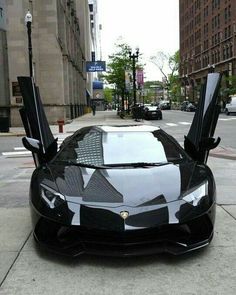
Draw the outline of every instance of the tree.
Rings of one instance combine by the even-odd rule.
[[[128,45],[124,43],[119,43],[121,44],[116,44],[116,46],[117,52],[109,56],[109,60],[107,66],[107,72],[105,76],[104,77],[110,85],[111,84],[115,84],[116,91],[116,95],[121,96],[122,98],[122,108],[124,107],[125,87],[125,69],[130,68],[131,64],[129,57],[129,52],[131,49]]]
[[[107,73],[103,76],[109,84],[114,84],[115,86],[116,96],[121,97],[122,99],[122,109],[124,109],[124,101],[126,94],[128,97],[128,89],[126,89],[125,80],[125,71],[131,71],[132,69],[132,61],[131,61],[129,56],[129,52],[131,52],[131,47],[125,43],[121,41],[120,43],[115,44],[116,48],[116,52],[113,54],[109,56],[109,60],[107,66]],[[141,65],[137,63],[136,66],[137,68],[141,67]]]
[[[231,95],[235,95],[236,93],[236,76],[235,75],[229,76],[228,77],[224,76],[223,75],[222,81],[222,85],[224,85],[224,87],[222,87],[221,94],[223,100],[227,102],[228,102],[230,94]]]
[[[104,99],[106,102],[107,103],[112,103],[112,101],[113,89],[107,87],[105,88],[104,89]]]
[[[178,96],[179,98],[181,93],[180,88],[180,81],[178,71],[179,70],[180,58],[179,51],[176,51],[172,56],[165,53],[161,51],[160,51],[154,56],[150,56],[150,61],[157,66],[163,77],[163,87],[167,89],[170,95],[173,100],[178,100]]]

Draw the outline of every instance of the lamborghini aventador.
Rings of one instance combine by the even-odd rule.
[[[33,153],[36,168],[32,176],[30,187],[30,202],[35,240],[41,245],[56,252],[74,256],[85,253],[102,255],[123,256],[143,255],[164,252],[180,254],[207,246],[213,238],[216,200],[216,192],[213,174],[206,164],[209,150],[217,146],[220,140],[213,137],[219,113],[218,95],[220,75],[216,73],[208,75],[207,84],[203,87],[200,102],[188,134],[185,138],[183,147],[171,136],[161,129],[150,125],[104,126],[93,126],[82,128],[66,139],[59,148],[51,132],[44,113],[38,89],[31,78],[25,77],[18,78],[24,100],[24,108],[20,111],[27,135],[23,140],[24,146]]]

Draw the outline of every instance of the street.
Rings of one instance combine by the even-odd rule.
[[[183,142],[184,138],[184,135],[187,135],[189,128],[193,118],[194,114],[193,112],[183,112],[176,110],[163,110],[163,120],[158,120],[148,121],[146,122],[154,125],[159,126],[176,138],[179,142]],[[236,149],[236,137],[231,135],[234,134],[236,122],[236,116],[233,115],[227,116],[223,113],[221,113],[219,118],[216,130],[215,135],[221,137],[221,141],[220,145],[226,147],[230,147]],[[0,138],[0,153],[14,150],[15,147],[22,147],[22,141],[21,143],[22,136],[5,136]]]
[[[208,163],[214,174],[216,181],[218,194],[216,223],[214,239],[208,248],[178,257],[167,255],[159,255],[126,259],[104,257],[82,256],[75,259],[71,259],[48,253],[43,250],[39,251],[35,245],[31,232],[30,214],[28,204],[28,193],[30,178],[34,165],[31,157],[23,157],[8,158],[0,155],[1,174],[0,179],[0,239],[0,293],[5,295],[14,294],[100,294],[186,294],[223,294],[232,295],[236,293],[236,205],[235,195],[236,161],[210,157]],[[175,111],[163,111],[163,120],[144,122],[161,126],[168,132],[176,137],[182,143],[183,137],[188,131],[194,113]],[[134,124],[133,120],[122,120],[112,112],[98,112],[94,118],[90,113],[65,127],[69,130],[95,123],[116,124]],[[236,122],[236,117],[227,117],[222,113],[219,119],[231,119],[226,121],[220,120],[216,132],[216,136],[222,136],[221,144],[225,146],[236,147],[236,140],[232,130]],[[0,137],[0,147],[4,141],[3,151],[13,151],[15,147],[21,146],[20,138],[10,137]]]
[[[194,115],[194,112],[183,112],[175,110],[162,110],[163,116],[163,120],[157,121],[150,121],[153,125],[159,126],[176,138],[179,142],[183,142],[184,138],[184,135],[187,135],[188,131]],[[226,147],[236,148],[236,137],[231,135],[235,133],[236,117],[235,115],[227,116],[224,113],[220,114],[215,133],[215,137],[221,137],[220,145]]]

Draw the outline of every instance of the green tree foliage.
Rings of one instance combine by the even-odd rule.
[[[104,89],[104,98],[107,103],[112,103],[113,91],[113,89],[107,87],[105,88]]]
[[[222,87],[221,92],[222,99],[227,102],[229,100],[229,96],[231,95],[235,95],[236,93],[236,77],[235,75],[227,77],[223,76],[222,81],[222,85],[225,87]]]
[[[165,53],[160,51],[154,56],[150,57],[150,61],[157,66],[163,77],[163,87],[168,89],[169,94],[172,100],[177,101],[180,97],[181,92],[181,88],[178,70],[179,70],[180,58],[179,51],[177,51],[171,56]]]
[[[130,46],[124,43],[119,43],[121,44],[116,44],[116,49],[117,51],[113,54],[109,56],[109,60],[107,66],[107,72],[105,76],[104,77],[110,85],[111,84],[115,84],[116,88],[116,93],[121,96],[123,97],[125,92],[125,70],[126,70],[130,69],[132,65],[129,57],[129,53],[131,50]]]
[[[131,47],[125,43],[121,41],[120,41],[116,44],[115,45],[116,49],[115,53],[109,56],[109,60],[107,64],[107,73],[103,76],[106,81],[110,84],[114,84],[115,86],[115,96],[117,97],[121,97],[122,99],[122,106],[124,103],[124,99],[126,95],[128,95],[125,83],[125,71],[133,72],[132,71],[132,62],[130,59],[129,54],[131,51]],[[136,68],[141,68],[144,66],[137,62],[136,64]],[[140,56],[141,58],[141,53]]]

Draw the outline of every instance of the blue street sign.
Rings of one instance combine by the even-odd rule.
[[[105,61],[87,61],[86,64],[86,72],[99,72],[106,71],[106,65]]]

